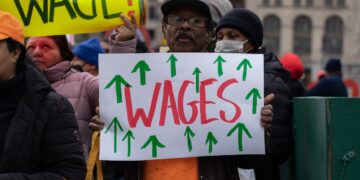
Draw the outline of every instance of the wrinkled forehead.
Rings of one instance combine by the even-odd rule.
[[[169,16],[174,15],[178,16],[191,17],[201,17],[206,18],[206,15],[203,13],[202,13],[190,6],[182,6],[180,7],[175,9],[171,11],[168,15]]]
[[[39,36],[37,37],[32,37],[27,40],[26,46],[33,44],[45,44],[43,43],[50,44],[55,44],[55,41],[52,39],[48,37],[44,36]]]

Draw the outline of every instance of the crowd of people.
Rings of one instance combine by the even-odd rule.
[[[2,123],[0,127],[0,179],[85,179],[86,163],[91,147],[92,133],[101,130],[105,125],[98,112],[99,100],[98,53],[137,53],[136,23],[134,15],[129,18],[121,14],[119,16],[126,23],[115,29],[113,34],[109,37],[109,47],[105,47],[97,38],[92,38],[77,45],[71,50],[65,35],[30,37],[26,43],[21,23],[9,13],[0,11],[0,96],[0,119]],[[207,179],[211,180],[224,179],[256,180],[280,179],[279,166],[288,159],[292,145],[292,98],[302,96],[347,96],[347,92],[341,78],[341,63],[339,59],[332,59],[325,65],[326,75],[313,89],[306,91],[301,82],[304,72],[304,67],[299,56],[292,53],[287,54],[280,60],[263,46],[263,26],[258,16],[249,9],[233,8],[229,2],[223,4],[221,0],[167,0],[160,6],[163,15],[162,31],[170,52],[202,52],[264,54],[264,77],[257,77],[264,79],[264,104],[261,110],[261,125],[264,129],[266,151],[265,155],[241,155],[183,158],[146,161],[116,162],[103,162],[104,179],[148,179]]]

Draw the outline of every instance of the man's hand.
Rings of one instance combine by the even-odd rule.
[[[275,99],[275,95],[272,93],[268,95],[267,95],[264,100],[264,105],[261,109],[261,126],[266,130],[271,127],[271,125],[273,118],[273,108],[271,104],[270,103]]]
[[[136,20],[133,14],[131,16],[131,20],[126,17],[125,15],[121,14],[120,13],[120,18],[126,23],[120,26],[115,29],[117,33],[116,34],[115,33],[114,40],[119,41],[127,41],[135,38],[136,29],[137,25],[136,24]]]
[[[91,118],[91,123],[90,121],[89,126],[92,130],[96,131],[99,131],[103,129],[105,124],[101,119],[100,121],[99,112],[99,107],[96,107],[96,115]]]

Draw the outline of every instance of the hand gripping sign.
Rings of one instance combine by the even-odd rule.
[[[122,13],[127,15],[134,14],[138,23],[141,24],[145,24],[146,14],[145,10],[146,0],[67,0],[0,0],[0,10],[9,12],[21,21],[25,30],[25,36],[42,36],[67,34],[86,33],[106,31],[122,24],[123,24],[118,15]]]
[[[240,154],[265,154],[264,139],[264,131],[260,124],[260,110],[263,105],[264,91],[263,55],[202,53],[150,53],[145,54],[100,54],[100,109],[101,117],[105,122],[105,128],[101,133],[100,160],[141,160],[203,156],[233,155]]]

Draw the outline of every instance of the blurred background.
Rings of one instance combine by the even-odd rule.
[[[305,75],[302,82],[307,85],[312,81],[316,81],[317,77],[316,73],[323,68],[326,61],[331,57],[341,59],[343,67],[343,78],[353,80],[359,84],[360,80],[360,0],[228,0],[236,7],[244,7],[256,12],[261,19],[264,26],[264,42],[263,46],[272,51],[280,58],[285,54],[289,52],[293,52],[299,55],[303,62],[305,67]],[[147,0],[147,23],[145,27],[141,27],[139,32],[144,50],[148,52],[158,51],[159,47],[166,45],[161,30],[162,15],[160,10],[160,6],[164,0]],[[71,37],[73,44],[86,40],[91,37],[98,37],[105,40],[112,32],[105,32],[97,34],[82,34]]]

